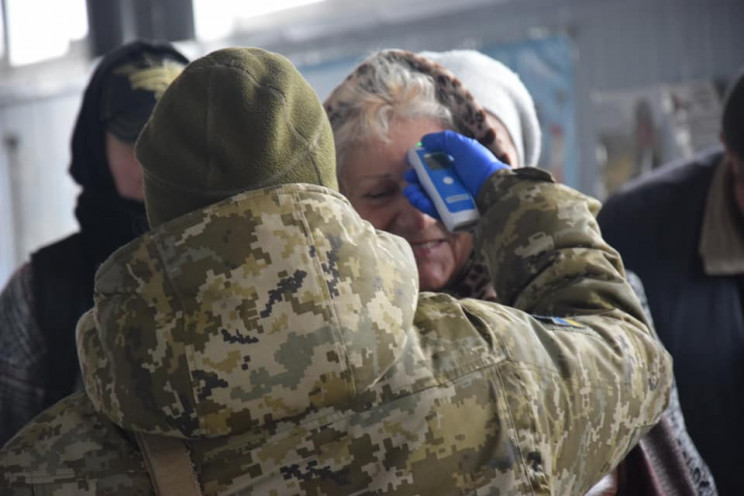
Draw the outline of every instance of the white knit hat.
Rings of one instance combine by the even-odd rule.
[[[478,103],[502,122],[508,131],[515,145],[522,166],[536,166],[539,160],[541,145],[541,132],[533,99],[517,74],[500,62],[479,52],[472,50],[454,50],[443,52],[421,52],[420,55],[439,64],[454,74],[471,93]]]

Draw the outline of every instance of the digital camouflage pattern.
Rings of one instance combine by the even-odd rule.
[[[295,184],[244,193],[170,221],[117,251],[99,270],[96,280],[96,307],[85,315],[78,326],[78,344],[87,394],[69,397],[36,419],[0,451],[0,494],[153,494],[131,430],[185,438],[205,494],[394,494],[398,495],[467,494],[581,494],[616,464],[664,410],[671,384],[671,359],[646,328],[642,311],[625,280],[620,258],[601,238],[593,217],[599,203],[550,181],[546,173],[532,169],[495,173],[477,200],[484,217],[476,234],[476,246],[486,254],[505,305],[418,291],[415,260],[406,242],[361,220],[342,196],[323,187]]]

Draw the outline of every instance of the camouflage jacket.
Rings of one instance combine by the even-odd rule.
[[[244,193],[170,221],[115,252],[96,274],[95,306],[78,325],[78,346],[87,395],[70,396],[38,417],[0,451],[0,494],[153,494],[132,430],[184,438],[205,494],[422,494],[581,494],[619,461],[664,411],[672,379],[670,358],[646,327],[639,303],[624,280],[620,257],[603,242],[593,217],[598,203],[551,181],[541,171],[525,169],[494,174],[478,199],[483,218],[476,234],[476,247],[487,254],[503,304],[418,292],[415,260],[406,242],[361,220],[343,196],[319,186],[290,185]]]

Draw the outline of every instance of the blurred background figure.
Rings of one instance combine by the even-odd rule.
[[[646,289],[651,312],[659,335],[673,356],[682,409],[691,435],[711,469],[721,494],[744,494],[744,480],[741,476],[737,453],[744,440],[744,339],[744,161],[744,74],[733,81],[724,103],[720,137],[723,145],[687,161],[669,164],[651,175],[632,182],[607,201],[598,218],[606,239],[619,250],[628,268],[639,275]]]
[[[17,430],[48,406],[82,387],[75,345],[75,329],[79,317],[93,305],[93,276],[98,267],[113,251],[147,230],[142,187],[142,170],[134,155],[134,143],[161,94],[187,63],[187,59],[169,44],[137,41],[111,51],[98,65],[85,92],[72,138],[72,157],[69,172],[81,189],[75,210],[79,231],[32,254],[31,259],[17,270],[0,295],[0,444],[4,444]]]
[[[634,127],[635,165],[637,169],[633,176],[646,174],[660,165],[659,140],[650,103],[647,99],[641,98],[636,102],[634,112]]]

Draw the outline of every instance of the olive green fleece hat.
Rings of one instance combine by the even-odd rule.
[[[285,57],[256,48],[229,48],[214,52],[191,63],[164,93],[136,143],[136,155],[144,170],[145,203],[151,227],[245,191],[286,183],[310,183],[337,189],[333,135],[325,113],[315,92]]]

